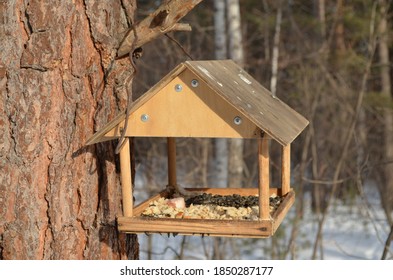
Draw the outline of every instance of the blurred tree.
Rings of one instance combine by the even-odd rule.
[[[215,13],[214,11],[215,43],[215,56],[217,60],[227,59],[227,44],[226,21],[226,4],[225,0],[215,0],[214,3]],[[215,155],[216,159],[217,181],[217,187],[224,188],[228,186],[228,139],[215,139]]]
[[[227,13],[228,29],[228,33],[229,49],[228,47],[229,58],[230,58],[242,67],[244,67],[243,39],[242,34],[240,9],[239,0],[227,0]],[[229,177],[228,179],[229,187],[243,187],[243,173],[244,169],[243,166],[244,160],[243,162],[244,141],[241,139],[231,139],[229,142]]]
[[[384,183],[381,187],[381,200],[390,224],[393,225],[393,149],[393,110],[391,106],[386,106],[383,111],[384,121],[384,160],[385,162],[383,171],[384,171]],[[389,53],[389,41],[388,4],[386,0],[379,0],[378,2],[380,6],[380,15],[381,17],[379,27],[379,43],[378,48],[381,76],[381,91],[382,97],[386,100],[387,104],[393,104],[391,76],[391,65]]]
[[[278,67],[279,51],[280,35],[281,31],[282,15],[282,1],[280,0],[277,4],[277,9],[276,20],[274,37],[273,41],[273,45],[272,66],[272,75],[270,85],[270,90],[273,96],[276,96],[277,92],[277,83]]]

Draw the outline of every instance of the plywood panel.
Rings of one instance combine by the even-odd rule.
[[[120,128],[124,127],[124,120],[126,115],[125,111],[117,116],[88,139],[86,145],[90,145],[101,142],[106,141],[112,140],[120,137]],[[130,114],[131,114],[140,107],[148,101],[153,96],[172,80],[186,69],[185,64],[181,63],[164,77],[156,84],[144,94],[133,103],[130,109]],[[125,135],[130,137],[131,135]]]
[[[225,138],[256,138],[260,137],[259,128],[229,103],[217,94],[194,74],[187,69],[161,89],[158,93],[151,97],[149,101],[145,103],[133,112],[129,119],[129,124],[126,136],[169,137],[202,137]],[[119,126],[107,133],[105,137],[113,137],[118,135],[123,124],[123,121]],[[197,80],[199,84],[196,88],[191,85],[193,80]],[[234,118],[240,118],[240,122],[236,122]],[[175,90],[181,87],[180,91]]]

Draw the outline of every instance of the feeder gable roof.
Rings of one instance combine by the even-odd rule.
[[[304,129],[309,124],[306,119],[283,102],[279,98],[275,97],[257,81],[234,62],[230,60],[214,60],[210,61],[188,61],[179,65],[147,92],[137,100],[134,103],[130,109],[130,115],[144,104],[162,88],[181,73],[187,69],[195,74],[201,82],[206,83],[216,94],[220,96],[245,116],[253,123],[262,130],[282,145],[286,145],[292,142]],[[102,139],[104,135],[125,119],[125,114],[123,113],[106,125],[103,129],[99,131],[89,140],[87,144],[91,144],[103,141],[109,139]]]
[[[272,96],[272,94],[250,75],[235,63],[230,60],[225,60],[221,61],[187,61],[185,64],[196,74],[214,89],[215,92],[220,95],[234,106],[251,120],[261,129],[282,145],[286,145],[292,142],[304,129],[308,125],[308,121],[278,98]]]

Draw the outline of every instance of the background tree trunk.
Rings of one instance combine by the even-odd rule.
[[[344,28],[343,16],[344,14],[344,0],[337,0],[336,5],[336,15],[335,38],[334,47],[335,45],[335,50],[339,56],[344,54],[346,50]]]
[[[385,163],[384,168],[385,184],[381,186],[381,200],[390,224],[393,225],[393,170],[393,112],[392,108],[387,106],[384,110],[384,157]],[[379,27],[379,43],[378,47],[379,59],[381,67],[381,91],[382,95],[386,100],[386,104],[392,104],[392,100],[393,102],[391,87],[390,64],[388,37],[388,19],[387,8],[388,6],[385,0],[379,0],[381,19]]]
[[[215,58],[219,60],[227,59],[227,49],[226,16],[226,4],[225,0],[214,0],[214,8],[215,46]],[[228,139],[222,138],[214,139],[215,145],[216,187],[220,188],[224,188],[228,187]],[[214,238],[213,244],[213,248],[212,259],[223,259],[223,239],[219,237]]]
[[[273,96],[276,96],[277,91],[278,69],[279,52],[280,36],[281,31],[282,13],[282,1],[278,1],[277,6],[276,22],[275,27],[275,32],[273,42],[273,46],[272,67],[272,75],[270,83],[270,89]]]
[[[138,243],[135,235],[124,236],[118,233],[115,218],[121,210],[121,195],[118,170],[113,146],[106,144],[84,148],[85,140],[126,106],[126,94],[122,86],[121,76],[104,87],[104,74],[116,52],[119,34],[126,31],[136,7],[136,1],[114,1],[110,0],[94,1],[71,0],[57,1],[22,1],[10,0],[0,2],[0,109],[0,218],[0,259],[111,259],[138,258]],[[115,73],[129,67],[128,61],[117,63]]]
[[[214,15],[215,37],[215,58],[220,60],[227,59],[227,46],[226,23],[226,5],[225,0],[214,0],[214,6],[215,10]],[[215,155],[216,161],[217,183],[216,187],[223,188],[228,187],[228,140],[223,138],[215,139]]]
[[[326,27],[326,5],[325,0],[318,0],[318,13],[320,28],[321,37],[324,41],[326,38],[326,32],[327,34]]]
[[[227,0],[227,12],[228,28],[229,50],[228,48],[230,58],[242,67],[244,66],[244,57],[242,41],[241,18],[240,11],[239,0]],[[230,139],[229,144],[229,187],[242,187],[243,179],[243,159],[244,143],[243,139]]]

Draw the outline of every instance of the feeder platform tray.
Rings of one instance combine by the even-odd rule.
[[[236,219],[232,220],[224,219],[195,219],[152,217],[143,215],[143,212],[153,203],[161,198],[171,198],[171,194],[166,190],[155,196],[143,202],[133,209],[133,217],[118,217],[118,229],[123,232],[130,233],[144,233],[148,234],[155,233],[169,233],[185,235],[219,236],[236,237],[266,238],[273,235],[279,226],[295,200],[295,192],[291,189],[286,195],[281,197],[282,199],[278,207],[271,212],[269,219],[250,220]],[[208,194],[226,196],[235,194],[243,196],[258,196],[258,188],[227,188],[223,189],[213,188],[188,188],[187,191],[194,192],[196,196],[202,192]],[[269,188],[270,196],[281,196],[281,188]]]

